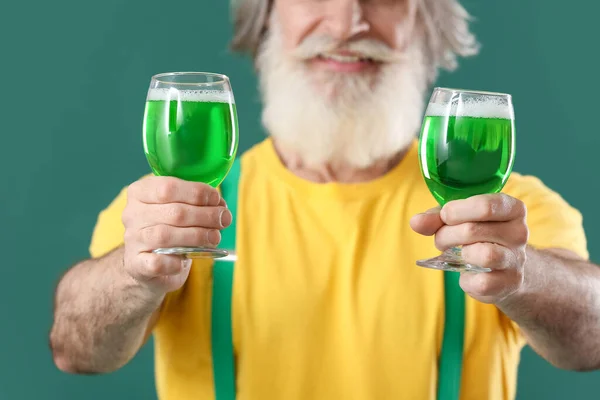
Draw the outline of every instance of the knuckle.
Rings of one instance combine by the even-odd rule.
[[[489,244],[482,244],[480,249],[482,262],[485,265],[499,265],[503,264],[504,260],[504,256],[502,252],[497,249],[495,245]]]
[[[156,191],[156,197],[158,202],[163,203],[167,203],[173,198],[175,193],[177,189],[176,181],[169,179],[163,179],[157,184]]]
[[[510,205],[517,216],[518,217],[524,218],[526,216],[527,212],[527,208],[524,202],[518,199],[512,197],[506,196],[506,200]]]
[[[464,226],[464,234],[466,239],[472,239],[476,238],[481,234],[482,226],[481,224],[472,222],[470,223],[465,223]]]
[[[161,275],[164,269],[164,263],[161,256],[155,255],[151,256],[153,257],[147,257],[144,267],[144,271],[145,275],[156,276]]]
[[[137,237],[137,235],[135,231],[131,229],[126,229],[124,233],[124,242],[127,244],[129,244],[136,241]]]
[[[483,198],[480,204],[480,208],[481,208],[480,212],[482,217],[487,220],[491,219],[498,214],[499,210],[501,207],[501,202],[491,196],[487,196]]]
[[[121,215],[121,221],[125,227],[133,225],[138,214],[137,209],[139,203],[135,202],[130,199],[128,199],[127,203]]]
[[[207,204],[207,200],[208,196],[203,186],[199,184],[200,185],[194,185],[192,190],[191,188],[190,191],[190,196],[194,204],[203,205]]]
[[[163,225],[157,225],[143,229],[143,241],[153,247],[160,247],[168,241],[169,235],[169,230],[167,226]]]
[[[525,218],[527,214],[527,208],[524,202],[520,200],[510,196],[502,193],[498,196],[501,202],[501,206],[505,208],[512,214],[510,215],[516,215],[517,218]]]
[[[170,206],[167,210],[167,213],[169,221],[171,224],[179,226],[184,224],[186,220],[186,213],[184,209],[181,205],[172,205],[174,206]]]
[[[528,242],[529,238],[529,230],[526,224],[522,223],[520,223],[515,230],[514,234],[518,244],[525,244]]]
[[[515,285],[518,287],[516,288],[521,287],[524,281],[525,277],[525,271],[523,267],[524,266],[518,266],[518,267],[514,269],[515,279]]]
[[[473,284],[471,292],[478,296],[487,296],[492,293],[493,285],[491,280],[488,274],[479,277]]]
[[[201,228],[192,228],[189,233],[190,237],[189,238],[190,242],[195,243],[199,244],[197,245],[202,245],[206,244],[207,240],[207,233],[205,229]]]
[[[220,208],[219,208],[212,210],[210,213],[210,218],[211,226],[218,227],[222,226],[221,225],[221,215],[224,211]]]
[[[528,257],[527,259],[527,254],[525,246],[523,246],[520,250],[516,252],[515,256],[517,263],[517,268],[523,273],[524,270],[527,263]]]
[[[131,221],[131,211],[128,205],[126,207],[122,213],[121,217],[121,221],[124,226],[126,227],[130,225]]]
[[[511,206],[515,203],[516,199],[513,197],[504,193],[498,193],[494,195],[492,195],[501,205],[506,206]]]
[[[135,198],[138,190],[137,189],[140,183],[138,182],[140,181],[135,181],[127,186],[126,193],[126,195],[128,199]]]
[[[156,242],[161,244],[167,242],[169,237],[169,228],[163,225],[160,225],[155,227],[155,231],[154,235]]]
[[[196,183],[193,187],[191,194],[194,200],[195,204],[202,205],[209,205],[211,198],[212,193],[217,191],[209,185],[202,183]]]
[[[220,202],[221,198],[220,194],[215,188],[208,186],[207,187],[207,193],[208,191],[207,198],[207,204],[213,206],[218,206]]]

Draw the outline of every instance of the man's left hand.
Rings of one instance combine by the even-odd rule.
[[[435,245],[441,251],[457,246],[462,246],[462,255],[465,262],[493,270],[486,273],[461,273],[460,284],[464,291],[481,302],[498,304],[523,287],[526,250],[529,233],[526,221],[526,208],[523,202],[504,194],[474,196],[467,199],[448,202],[443,208],[430,210],[422,214],[415,215],[410,222],[412,229],[418,233],[428,236],[435,235]]]

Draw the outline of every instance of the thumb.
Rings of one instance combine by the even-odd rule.
[[[412,229],[416,232],[422,235],[426,236],[430,236],[435,234],[444,224],[440,216],[440,207],[436,207],[416,215],[412,217],[409,223]]]

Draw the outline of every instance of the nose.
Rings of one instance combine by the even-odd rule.
[[[360,0],[333,0],[330,4],[327,20],[328,33],[334,38],[341,41],[345,41],[358,34],[366,31],[370,28],[368,24],[364,19],[363,12]]]

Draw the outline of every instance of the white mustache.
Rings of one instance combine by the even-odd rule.
[[[342,50],[348,51],[356,54],[363,58],[368,58],[378,62],[397,62],[403,59],[402,55],[394,51],[388,46],[380,41],[372,39],[361,39],[342,43],[327,36],[320,35],[318,36],[311,36],[306,39],[294,50],[293,54],[297,57],[304,60],[313,58],[317,56]]]

